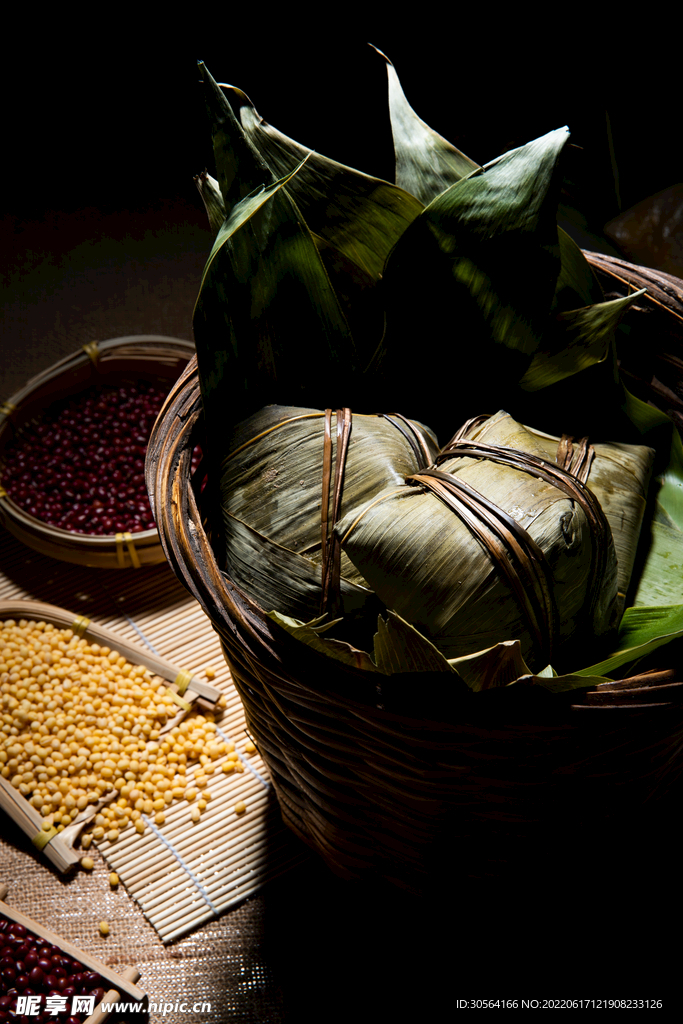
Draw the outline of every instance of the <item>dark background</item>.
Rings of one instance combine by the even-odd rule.
[[[609,37],[567,39],[535,37],[534,43],[499,29],[497,41],[468,38],[466,25],[457,34],[415,31],[312,34],[294,39],[273,29],[221,43],[209,27],[199,43],[173,48],[130,40],[108,51],[57,45],[4,60],[4,138],[10,145],[6,153],[4,209],[24,221],[50,209],[73,211],[94,205],[103,212],[145,208],[179,195],[195,202],[192,177],[212,162],[205,126],[196,60],[203,59],[216,79],[237,85],[249,94],[262,116],[288,134],[327,155],[379,176],[392,175],[392,150],[383,62],[364,41],[368,37],[393,60],[408,98],[419,116],[482,164],[511,148],[567,123],[578,151],[572,164],[581,208],[593,228],[650,194],[680,179],[680,147],[671,91],[676,68],[666,40],[644,58],[642,44],[633,39],[628,49]],[[606,120],[610,122],[618,179],[614,178]]]
[[[566,123],[571,129],[561,221],[583,247],[617,253],[601,233],[605,223],[636,202],[681,180],[680,153],[674,99],[677,58],[669,46],[671,25],[653,50],[647,33],[632,30],[622,44],[611,29],[568,34],[512,21],[494,25],[491,12],[473,10],[457,21],[437,17],[388,31],[399,20],[389,12],[381,28],[365,25],[358,31],[320,29],[321,11],[310,28],[302,12],[284,28],[274,24],[244,27],[250,16],[191,19],[185,40],[180,25],[170,46],[167,29],[123,32],[120,25],[104,24],[84,36],[75,28],[39,25],[28,45],[9,50],[1,65],[4,156],[1,167],[0,245],[3,256],[1,308],[2,396],[12,396],[31,375],[91,340],[130,334],[155,333],[192,338],[192,310],[211,237],[193,177],[213,164],[196,62],[203,59],[216,79],[240,85],[268,121],[302,143],[371,174],[392,178],[393,160],[384,63],[366,43],[370,38],[395,64],[408,99],[421,117],[475,160],[482,163]],[[100,325],[103,308],[108,310],[108,327]]]

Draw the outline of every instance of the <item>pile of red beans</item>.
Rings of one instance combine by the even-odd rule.
[[[79,534],[110,535],[121,532],[137,533],[155,528],[144,480],[144,463],[150,433],[166,396],[164,390],[142,381],[122,386],[94,386],[75,397],[52,407],[39,424],[25,427],[6,449],[2,483],[10,498],[27,513],[53,526]]]
[[[12,1022],[23,1019],[42,1024],[47,1021],[71,1024],[82,1024],[89,1014],[85,1012],[73,1014],[73,997],[81,995],[94,996],[95,1006],[103,999],[106,990],[103,978],[63,952],[59,947],[33,934],[22,925],[11,921],[0,914],[0,1022]],[[35,1014],[16,1016],[19,997],[40,996],[39,1012]],[[53,1007],[65,1005],[65,1009],[49,1013],[50,1002]],[[35,1006],[35,999],[30,1002]]]

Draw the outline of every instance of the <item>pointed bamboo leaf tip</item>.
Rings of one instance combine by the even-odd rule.
[[[394,66],[393,65],[390,59],[377,47],[373,43],[368,42],[368,46],[370,47],[390,65]]]

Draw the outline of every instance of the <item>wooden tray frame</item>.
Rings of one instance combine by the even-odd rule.
[[[11,619],[48,622],[59,628],[70,628],[80,637],[118,651],[134,664],[142,665],[171,684],[169,689],[179,695],[180,713],[190,708],[199,699],[212,705],[222,696],[221,691],[191,675],[170,662],[151,653],[126,640],[113,631],[56,606],[34,601],[16,599],[0,601],[0,621]],[[41,850],[62,874],[72,869],[80,862],[80,856],[72,847],[84,826],[111,797],[108,797],[83,811],[74,822],[47,842]],[[6,779],[0,776],[0,806],[34,842],[43,835],[42,816]],[[167,731],[177,723],[175,718],[168,722],[162,731]]]
[[[57,946],[65,953],[77,960],[84,966],[97,973],[111,986],[84,1024],[101,1024],[110,1017],[110,1011],[101,1010],[102,1004],[125,1000],[139,1002],[143,1011],[148,1005],[148,995],[134,983],[140,978],[140,973],[136,967],[127,967],[119,974],[94,957],[85,952],[75,945],[21,912],[14,909],[4,902],[8,887],[0,883],[0,913],[9,919],[24,926],[27,930]]]

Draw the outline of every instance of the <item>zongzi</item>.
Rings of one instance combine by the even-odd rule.
[[[436,467],[409,476],[403,486],[389,488],[347,516],[335,528],[343,550],[383,602],[425,634],[449,658],[462,657],[502,641],[520,639],[524,659],[534,671],[550,663],[561,668],[569,662],[573,644],[579,637],[583,648],[617,626],[621,610],[616,552],[609,521],[590,485],[593,476],[602,489],[615,524],[619,522],[618,503],[622,494],[625,509],[637,504],[638,514],[628,511],[623,516],[634,536],[619,539],[631,562],[642,515],[642,491],[652,456],[630,446],[578,446],[569,458],[569,439],[553,442],[561,462],[552,461],[548,449],[553,439],[529,432],[505,413],[468,423],[442,451]],[[623,461],[623,474],[611,476],[615,452]],[[622,575],[626,587],[630,568],[627,564]],[[640,480],[634,466],[643,467]]]
[[[654,450],[643,445],[630,445],[611,442],[592,445],[596,456],[591,460],[584,480],[598,499],[610,526],[617,556],[619,592],[622,601],[628,592],[638,541],[645,512],[647,493],[655,455]],[[500,412],[471,429],[467,435],[470,439],[523,450],[550,461],[562,460],[564,466],[581,457],[581,446],[568,437],[559,438],[520,424],[505,412]]]
[[[402,484],[405,476],[431,465],[439,449],[431,431],[398,415],[351,415],[350,410],[337,412],[269,405],[238,425],[228,440],[228,452],[221,469],[221,504],[230,577],[266,609],[282,611],[306,620],[317,616],[323,608],[331,613],[362,605],[369,588],[362,575],[340,551],[331,529],[337,520],[387,487]],[[341,604],[327,589],[336,587],[341,580]]]

